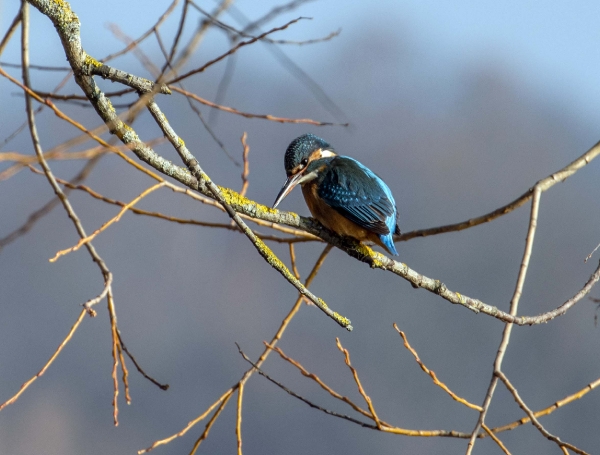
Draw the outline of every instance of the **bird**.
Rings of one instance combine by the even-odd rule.
[[[285,153],[284,164],[287,178],[272,207],[277,207],[281,202],[297,185],[301,185],[303,196],[312,216],[327,228],[339,235],[353,238],[361,242],[372,242],[382,247],[393,255],[398,255],[393,240],[393,234],[401,234],[397,223],[398,215],[395,201],[389,188],[380,177],[358,161],[350,157],[338,155],[330,144],[318,136],[308,133],[298,137],[290,143]]]

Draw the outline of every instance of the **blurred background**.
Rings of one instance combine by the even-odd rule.
[[[246,130],[251,150],[248,198],[271,205],[284,180],[283,154],[291,139],[308,131],[327,139],[340,153],[353,156],[379,174],[395,193],[403,232],[461,221],[488,212],[518,197],[536,182],[580,156],[600,139],[600,54],[599,3],[591,1],[507,2],[454,1],[309,2],[264,27],[265,31],[300,15],[310,17],[271,37],[296,41],[322,37],[341,28],[341,35],[329,41],[306,46],[254,44],[239,50],[222,103],[247,112],[351,124],[350,128],[283,124],[202,110],[229,152],[241,161],[240,135]],[[17,402],[0,412],[0,454],[132,453],[180,430],[238,380],[247,367],[234,343],[255,359],[296,299],[297,292],[260,258],[246,238],[235,232],[179,225],[128,213],[93,242],[115,276],[113,287],[123,340],[149,374],[171,387],[164,393],[130,368],[132,405],[126,406],[120,393],[120,427],[112,426],[111,336],[105,304],[97,305],[99,317],[85,321],[55,363]],[[362,402],[335,342],[337,336],[348,350],[381,419],[405,428],[472,431],[478,414],[453,401],[422,372],[391,325],[396,321],[425,363],[457,394],[481,405],[504,324],[453,305],[388,273],[373,270],[334,248],[310,289],[353,322],[354,332],[347,333],[314,307],[303,307],[281,340],[282,349],[342,394]],[[83,249],[49,264],[56,251],[76,244],[77,234],[62,208],[56,208],[24,236],[0,250],[0,402],[5,401],[44,364],[71,327],[84,302],[102,290],[101,274]],[[242,428],[244,454],[464,453],[466,440],[403,437],[375,432],[313,410],[257,375],[246,384]],[[598,199],[600,163],[596,161],[542,195],[537,235],[519,314],[534,315],[556,308],[580,289],[594,270],[598,257],[582,262],[600,241]],[[402,261],[422,274],[441,280],[451,289],[508,311],[527,231],[529,205],[479,228],[396,244]],[[600,377],[594,303],[585,298],[565,315],[543,326],[514,328],[503,369],[532,409],[542,409]],[[132,1],[74,2],[70,3],[80,19],[83,47],[97,59],[124,47],[107,26],[114,23],[134,39],[153,25],[168,3]],[[215,183],[240,190],[240,171],[215,143],[179,94],[158,99],[169,120]],[[0,183],[0,238],[8,235],[54,195],[45,178],[24,170]],[[548,430],[592,454],[600,450],[598,393],[594,392],[541,420]],[[109,155],[95,169],[85,184],[106,196],[128,202],[153,182]],[[190,218],[228,222],[223,213],[162,189],[142,201],[138,207]],[[51,22],[32,8],[31,61],[39,65],[65,66],[65,57]],[[274,355],[263,366],[269,374],[315,402],[342,413],[352,413]],[[25,121],[23,97],[17,88],[0,79],[0,142]],[[499,435],[511,453],[559,453],[559,448],[529,425]],[[198,453],[235,453],[235,404],[231,401]],[[119,211],[81,193],[69,197],[89,233]],[[524,416],[509,393],[499,384],[486,421],[489,426],[499,426]],[[226,60],[187,81],[185,87],[214,102],[226,68]],[[38,117],[40,135],[47,149],[79,134],[46,110]],[[220,19],[237,27],[270,11],[277,2],[241,0]],[[185,68],[190,70],[225,52],[230,44],[222,31],[212,29]],[[204,421],[183,437],[154,450],[156,454],[187,454],[204,428]],[[298,268],[305,279],[324,245],[298,245]],[[33,86],[50,92],[66,73],[32,72]],[[100,123],[92,109],[59,105],[91,129]],[[115,59],[110,65],[141,76],[152,77],[134,57]],[[0,149],[34,154],[27,129]],[[0,2],[0,29],[3,36],[18,9],[18,2]],[[71,179],[83,166],[81,162],[50,162],[56,176]],[[147,113],[133,125],[144,140],[161,135]],[[300,191],[294,191],[279,208],[309,216]],[[323,101],[280,53],[313,79],[334,104]],[[179,20],[182,4],[160,31],[170,46]],[[2,62],[19,63],[18,35],[0,58]],[[159,67],[164,61],[152,38],[141,47]],[[474,454],[501,453],[489,438],[477,441]],[[183,38],[190,37],[200,16],[192,10]],[[175,152],[164,144],[156,150],[178,164]],[[287,245],[275,245],[273,250],[289,264]],[[98,84],[108,92],[121,87],[101,79]],[[61,93],[82,93],[72,81]],[[217,4],[208,0],[198,4],[211,11]],[[0,172],[12,164],[0,161]],[[18,78],[20,69],[6,68]]]

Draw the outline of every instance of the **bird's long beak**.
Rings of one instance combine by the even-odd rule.
[[[304,175],[300,172],[298,173],[287,178],[287,179],[276,198],[272,208],[276,208],[281,201],[287,196],[300,181]]]

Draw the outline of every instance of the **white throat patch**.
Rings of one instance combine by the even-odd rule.
[[[326,149],[320,151],[320,158],[327,158],[336,156],[336,154],[330,150]]]

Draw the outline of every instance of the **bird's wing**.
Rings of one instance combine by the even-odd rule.
[[[388,187],[380,178],[367,168],[357,161],[349,157],[337,156],[330,163],[319,185],[318,194],[323,201],[342,215],[362,227],[377,234],[387,235],[395,231],[397,214],[394,200]]]

